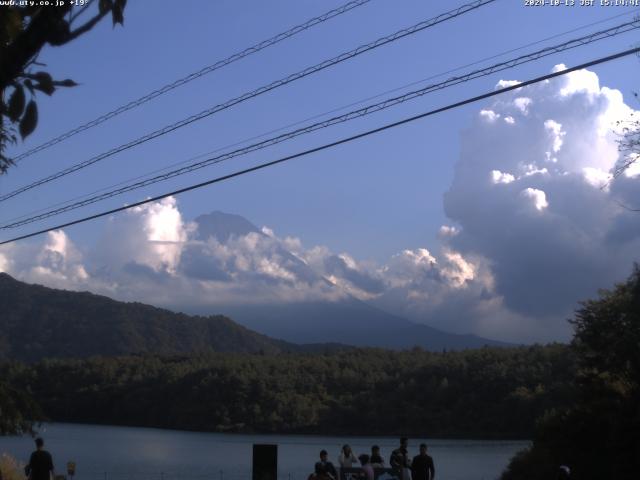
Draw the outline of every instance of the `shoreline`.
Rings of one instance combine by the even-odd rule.
[[[409,438],[441,442],[452,441],[489,442],[497,444],[506,443],[532,442],[531,438],[500,436],[468,436],[463,435],[451,436],[429,436],[407,433],[389,434],[367,433],[351,433],[347,434],[335,433],[289,432],[230,431],[193,430],[167,427],[128,424],[62,421],[47,421],[41,423],[41,427],[35,429],[35,436],[28,433],[16,435],[7,435],[3,437],[39,436],[42,427],[51,426],[77,426],[82,427],[125,428],[182,433],[235,436],[251,436],[274,437],[280,436],[297,437],[330,438],[346,438],[350,439],[361,438],[369,438],[386,439],[397,441],[399,437],[404,436]]]

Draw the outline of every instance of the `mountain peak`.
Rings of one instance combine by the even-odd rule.
[[[250,233],[257,233],[262,235],[262,232],[256,226],[240,215],[226,213],[219,211],[214,211],[208,214],[199,216],[195,220],[198,228],[196,234],[196,239],[205,241],[212,237],[222,243],[227,242],[229,238],[233,236],[237,237],[244,236]]]
[[[7,282],[17,282],[17,280],[12,277],[12,276],[5,272],[0,272],[0,281]]]

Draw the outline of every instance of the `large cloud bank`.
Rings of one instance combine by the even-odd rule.
[[[506,93],[480,111],[474,124],[462,137],[461,158],[457,165],[453,183],[444,198],[445,213],[462,228],[447,244],[464,255],[479,255],[487,261],[495,282],[495,292],[509,311],[538,319],[555,319],[570,314],[577,301],[594,295],[598,288],[609,286],[627,276],[640,251],[640,215],[622,207],[640,205],[640,183],[636,166],[614,180],[611,174],[622,160],[617,149],[621,131],[618,122],[628,120],[633,112],[624,102],[620,92],[600,86],[596,73],[580,70],[555,80]]]
[[[298,238],[280,237],[267,227],[260,230],[244,225],[244,219],[218,214],[191,222],[184,221],[175,198],[134,209],[107,221],[99,243],[79,249],[64,232],[54,232],[38,243],[23,243],[0,248],[0,268],[23,280],[63,288],[94,291],[121,299],[201,311],[239,303],[283,303],[309,301],[339,301],[351,295],[391,312],[451,331],[470,332],[501,339],[520,341],[566,339],[570,331],[566,321],[580,300],[593,296],[598,289],[626,278],[640,251],[640,215],[621,206],[640,206],[640,170],[635,166],[614,180],[610,173],[623,161],[618,152],[616,124],[633,114],[618,91],[600,87],[596,74],[582,70],[545,83],[508,92],[480,109],[471,126],[462,133],[461,153],[451,185],[444,198],[444,209],[452,224],[441,227],[439,252],[422,249],[400,251],[382,265],[357,259],[354,253],[336,253],[322,246],[304,246]],[[211,234],[222,227],[223,235]]]

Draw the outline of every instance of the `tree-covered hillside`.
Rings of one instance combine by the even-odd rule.
[[[0,376],[0,435],[23,433],[31,431],[35,420],[43,418],[42,412],[32,396],[22,389],[15,387],[15,388],[3,381]]]
[[[576,358],[577,370],[573,381],[574,399],[567,407],[558,406],[539,419],[532,448],[515,457],[502,480],[544,480],[555,476],[560,465],[568,465],[572,471],[572,478],[637,480],[640,470],[640,267],[636,265],[630,279],[611,290],[603,290],[598,299],[585,301],[573,320],[575,335],[571,347]]]
[[[212,431],[297,432],[348,434],[411,434],[425,437],[448,436],[489,438],[530,437],[536,418],[549,409],[566,405],[571,393],[567,387],[573,374],[573,357],[565,345],[508,348],[487,348],[460,352],[434,353],[419,350],[397,352],[375,349],[365,349],[326,354],[280,354],[276,355],[222,354],[173,358],[153,356],[44,361],[33,365],[9,364],[0,367],[0,376],[30,391],[50,420],[133,425]]]
[[[297,349],[295,345],[272,339],[245,328],[223,316],[190,316],[138,303],[124,303],[86,292],[81,293],[54,289],[20,282],[4,273],[0,274],[0,359],[10,359],[30,362],[52,357],[87,357],[96,355],[111,356],[142,353],[167,354],[184,354],[214,352],[252,352],[274,353],[284,350]]]

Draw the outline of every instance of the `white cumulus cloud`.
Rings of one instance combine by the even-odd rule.
[[[455,177],[445,197],[445,213],[459,228],[459,234],[446,240],[449,245],[465,257],[476,255],[487,263],[496,283],[492,298],[493,326],[508,328],[512,322],[529,326],[540,334],[546,327],[550,335],[567,335],[566,321],[580,301],[596,294],[598,288],[609,286],[627,276],[640,251],[640,218],[619,207],[621,201],[635,206],[640,203],[640,182],[635,178],[622,176],[612,181],[611,173],[620,160],[618,120],[629,118],[634,111],[625,104],[620,92],[600,86],[597,75],[589,71],[578,71],[549,81],[506,93],[482,108],[498,116],[513,115],[515,122],[509,125],[499,122],[478,121],[464,133]],[[606,182],[612,182],[608,188],[602,188]],[[488,176],[493,182],[483,181]]]
[[[259,229],[237,216],[215,213],[190,223],[184,219],[174,198],[138,207],[106,221],[97,244],[78,247],[63,231],[52,232],[37,241],[0,247],[0,269],[23,280],[63,288],[89,290],[124,300],[134,300],[186,310],[215,313],[221,306],[242,303],[281,303],[342,300],[349,294],[394,314],[452,331],[517,341],[566,339],[570,331],[566,321],[580,301],[626,277],[640,253],[640,215],[623,206],[640,207],[640,165],[613,179],[612,173],[623,160],[618,150],[619,120],[629,120],[635,112],[624,103],[621,93],[601,86],[595,72],[582,71],[505,93],[479,108],[470,126],[462,132],[459,158],[451,185],[444,197],[444,208],[449,220],[438,232],[439,248],[402,249],[381,263],[360,259],[357,252],[334,252],[322,245],[305,246],[298,237],[280,237],[269,225]],[[496,89],[518,83],[504,79]]]
[[[539,211],[543,210],[549,206],[546,196],[545,192],[537,189],[528,187],[521,192],[524,197],[530,200],[532,205]]]

